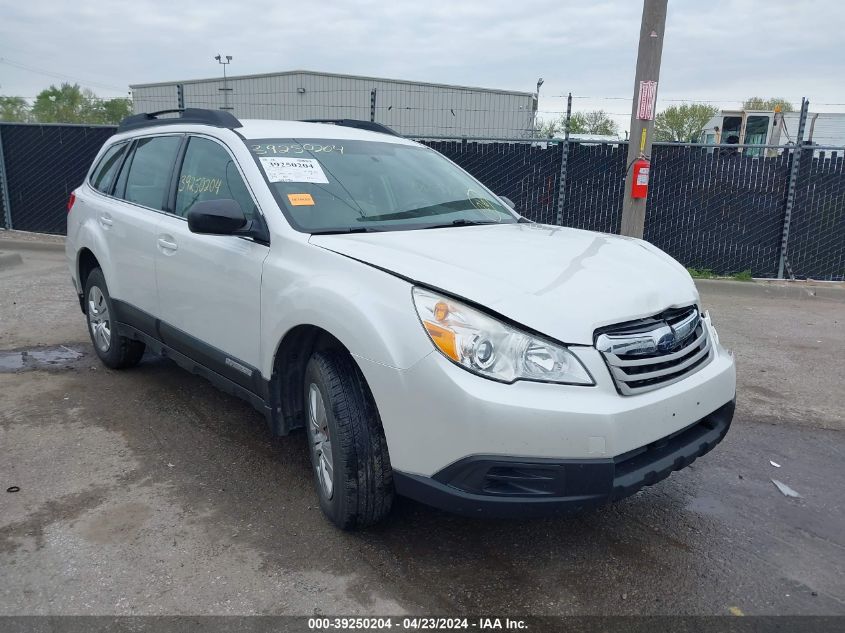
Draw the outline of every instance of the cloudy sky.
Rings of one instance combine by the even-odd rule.
[[[73,80],[105,97],[127,94],[129,84],[217,76],[220,68],[212,58],[217,53],[232,55],[231,75],[303,69],[529,91],[534,91],[537,78],[544,77],[539,109],[548,117],[565,109],[565,92],[576,94],[575,109],[605,109],[627,129],[642,1],[509,0],[341,1],[214,2],[190,0],[91,1],[0,0],[0,94],[32,97],[52,82]],[[747,96],[782,96],[799,103],[803,94],[810,98],[813,111],[845,111],[845,55],[841,54],[845,24],[845,3],[841,0],[670,0],[659,93],[661,107],[683,99],[710,101],[723,108],[734,107]]]

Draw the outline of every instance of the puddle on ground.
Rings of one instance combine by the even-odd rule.
[[[73,362],[81,358],[83,353],[65,346],[57,346],[59,347],[42,348],[26,350],[0,352],[0,373],[17,371],[27,369],[33,369],[59,366]]]

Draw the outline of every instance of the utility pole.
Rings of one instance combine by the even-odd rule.
[[[642,238],[644,231],[646,203],[647,198],[633,198],[631,194],[635,176],[632,169],[634,161],[642,157],[649,158],[651,154],[655,109],[667,10],[667,0],[644,0],[634,87],[628,150],[626,166],[626,179],[620,233],[624,235]]]

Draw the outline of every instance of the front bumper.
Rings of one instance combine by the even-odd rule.
[[[527,462],[583,460],[610,460],[670,436],[704,418],[735,398],[736,380],[734,358],[719,343],[713,330],[713,358],[702,368],[678,382],[642,394],[621,396],[600,353],[595,348],[571,347],[596,381],[595,387],[548,384],[524,381],[503,385],[468,372],[434,351],[407,369],[399,369],[356,357],[374,397],[384,428],[393,468],[401,473],[431,478],[451,465],[476,455],[517,457]]]
[[[394,471],[394,484],[399,494],[454,513],[472,516],[525,517],[558,514],[580,510],[627,497],[645,486],[654,484],[688,465],[714,448],[725,437],[733,417],[735,404],[732,400],[693,424],[669,436],[616,457],[607,459],[531,459],[496,456],[473,456],[462,459],[429,477]]]

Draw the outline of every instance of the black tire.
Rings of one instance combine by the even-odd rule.
[[[89,334],[95,351],[103,364],[112,369],[123,369],[137,365],[145,352],[145,344],[140,341],[121,336],[117,333],[114,307],[110,297],[103,273],[100,268],[95,268],[89,274],[86,281],[83,298],[84,302]],[[98,326],[103,323],[107,324],[104,329]],[[98,306],[101,314],[97,314]],[[92,302],[95,304],[92,311]],[[101,310],[104,305],[106,310]]]
[[[362,374],[353,359],[345,351],[325,350],[313,354],[306,368],[304,384],[306,434],[321,509],[331,521],[343,530],[352,530],[372,525],[384,518],[390,511],[394,495],[392,472],[386,441],[376,406]],[[326,426],[332,465],[331,490],[327,490],[322,479],[327,471],[322,466],[317,427],[312,420],[312,387],[318,390],[324,406]]]

